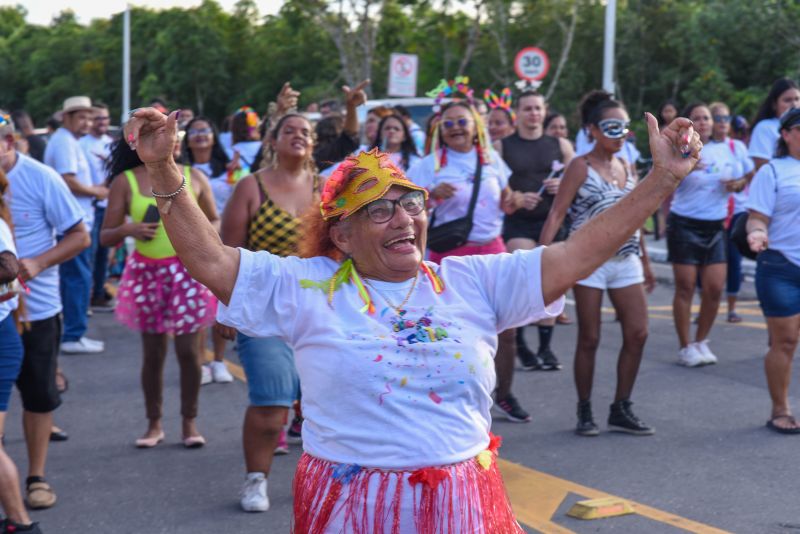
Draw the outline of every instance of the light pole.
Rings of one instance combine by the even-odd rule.
[[[607,93],[615,94],[614,67],[615,32],[616,14],[616,0],[607,0],[605,15],[604,55],[603,68],[603,88]]]

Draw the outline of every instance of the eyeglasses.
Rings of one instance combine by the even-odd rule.
[[[628,134],[630,122],[619,119],[603,119],[597,125],[604,136],[609,139],[618,139],[623,138]]]
[[[210,128],[202,128],[198,129],[189,129],[187,133],[188,137],[193,137],[203,135],[209,135],[213,134],[213,130]]]
[[[448,130],[456,127],[456,125],[461,128],[465,128],[471,123],[470,119],[465,118],[461,117],[455,121],[449,120],[444,120],[442,123],[443,128]]]
[[[394,217],[396,208],[398,204],[405,210],[407,214],[412,216],[420,214],[425,207],[424,194],[420,191],[411,191],[394,200],[384,199],[379,199],[367,204],[366,209],[368,215],[372,222],[377,223],[384,223],[389,221]]]
[[[732,119],[733,118],[729,115],[713,115],[713,122],[716,123],[730,123]]]
[[[94,117],[93,120],[99,122],[104,122],[110,120],[110,117],[108,116],[96,116],[98,117]]]

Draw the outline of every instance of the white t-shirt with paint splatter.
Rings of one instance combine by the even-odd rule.
[[[548,316],[557,316],[563,307],[563,299],[546,307],[541,293],[541,248],[509,254],[445,258],[440,266],[430,263],[447,287],[440,295],[422,272],[401,318],[387,305],[385,297],[395,304],[402,303],[414,280],[398,283],[369,281],[376,310],[372,316],[365,311],[354,284],[344,284],[334,294],[332,307],[327,304],[327,292],[318,287],[301,287],[301,280],[324,283],[340,266],[329,258],[280,258],[265,252],[240,251],[241,259],[237,280],[229,306],[220,306],[217,319],[253,337],[279,336],[294,349],[297,368],[303,388],[303,444],[307,453],[329,461],[388,469],[408,469],[461,462],[486,449],[489,440],[491,396],[496,381],[493,358],[497,349],[497,333]]]

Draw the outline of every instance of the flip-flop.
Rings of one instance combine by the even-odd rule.
[[[767,428],[781,434],[800,434],[800,426],[796,426],[797,423],[794,417],[790,415],[780,415],[774,417],[766,423]],[[793,427],[782,427],[775,424],[775,421],[780,419],[785,419],[793,425],[796,425]]]
[[[135,441],[136,448],[152,448],[156,446],[163,441],[165,436],[163,431],[157,435],[153,437],[145,438],[140,438]]]
[[[727,322],[730,323],[739,323],[743,320],[741,316],[740,316],[735,312],[729,312],[727,316]]]

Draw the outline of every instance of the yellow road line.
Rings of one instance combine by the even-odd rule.
[[[498,463],[516,515],[519,521],[542,532],[558,534],[572,534],[572,531],[551,521],[553,516],[569,493],[573,493],[588,498],[619,497],[551,475],[499,458]],[[686,531],[698,534],[730,534],[726,531],[626,499],[638,515]]]

